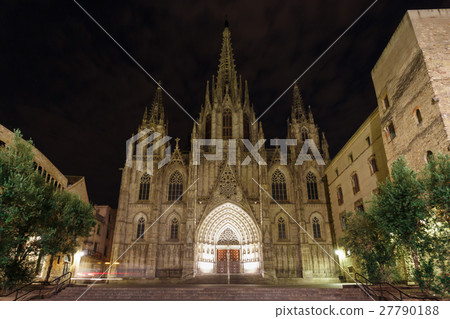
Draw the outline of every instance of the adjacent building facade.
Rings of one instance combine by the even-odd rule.
[[[90,237],[80,239],[80,247],[75,255],[76,273],[74,274],[76,278],[83,278],[98,277],[98,273],[102,273],[110,266],[111,258],[111,254],[112,242],[114,234],[114,228],[116,216],[116,210],[107,205],[95,205],[95,214],[97,223],[92,231]]]
[[[409,165],[416,170],[421,170],[426,163],[428,158],[439,152],[448,154],[450,145],[450,9],[440,9],[438,10],[416,10],[407,12],[379,59],[372,71],[372,77],[378,102],[378,109],[381,122],[383,141],[387,158],[388,168],[401,154],[405,157]]]
[[[449,154],[450,144],[450,9],[416,10],[407,12],[373,69],[372,76],[378,104],[374,111],[339,152],[327,167],[326,173],[335,234],[341,264],[350,275],[356,269],[354,261],[339,245],[339,239],[346,227],[344,212],[353,212],[366,209],[370,204],[372,194],[376,192],[378,183],[386,179],[389,175],[392,163],[403,155],[409,166],[417,171],[422,170],[431,157],[438,153]]]
[[[114,228],[116,210],[108,206],[95,206],[97,224],[90,237],[79,239],[80,246],[75,254],[58,254],[53,257],[53,262],[50,256],[42,256],[35,261],[40,264],[37,277],[43,279],[46,275],[51,262],[52,264],[50,278],[55,278],[69,271],[75,274],[75,272],[92,273],[98,270],[106,269],[105,263],[109,262],[110,258]],[[32,147],[36,170],[43,176],[47,183],[62,191],[66,191],[76,195],[85,203],[89,203],[89,199],[85,179],[83,176],[68,176],[61,173],[57,167],[43,154],[36,147]],[[14,133],[0,124],[0,146],[7,144],[13,144],[14,140]]]
[[[53,185],[59,189],[67,189],[68,181],[66,176],[60,172],[56,166],[42,153],[35,147],[33,147],[32,150],[34,154],[35,165],[37,170],[45,179],[49,183]],[[6,144],[13,144],[14,140],[14,133],[2,125],[0,123],[0,146]]]

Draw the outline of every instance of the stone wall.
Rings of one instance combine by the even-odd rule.
[[[449,139],[448,122],[449,108],[448,77],[450,70],[449,57],[450,17],[449,10],[426,10],[422,11],[408,11],[395,32],[372,71],[372,77],[378,102],[383,138],[389,167],[401,155],[405,156],[410,166],[417,170],[422,169],[427,160],[427,153],[449,152]],[[389,128],[391,123],[395,130],[395,138]],[[417,111],[421,112],[419,117]]]

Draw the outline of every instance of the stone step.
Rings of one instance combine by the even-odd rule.
[[[370,300],[370,298],[358,289],[324,288],[304,288],[282,287],[270,287],[264,286],[260,287],[236,286],[234,287],[226,286],[210,287],[137,287],[133,288],[111,287],[93,287],[84,294],[81,300],[305,300],[309,301],[316,300]],[[68,287],[57,295],[51,297],[50,300],[75,300],[86,291],[87,287]]]

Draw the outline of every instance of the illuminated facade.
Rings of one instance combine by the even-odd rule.
[[[409,167],[419,172],[435,153],[450,154],[450,58],[448,53],[450,33],[450,9],[435,9],[433,10],[411,10],[406,13],[374,67],[371,73],[378,104],[374,111],[359,128],[328,165],[326,171],[334,228],[338,245],[346,227],[345,212],[365,210],[371,205],[372,194],[377,192],[378,184],[387,178],[393,162],[403,155]],[[347,272],[346,276],[353,276],[355,271],[359,271],[357,264],[350,254],[340,247],[340,263]],[[404,265],[399,264],[400,275],[407,277],[407,271]]]
[[[153,153],[153,176],[137,169],[137,156],[133,155],[133,165],[123,168],[114,240],[111,261],[120,257],[119,264],[112,268],[110,276],[119,275],[144,278],[176,278],[180,280],[208,274],[232,273],[241,275],[256,274],[274,281],[317,278],[336,279],[338,275],[337,266],[326,254],[333,255],[332,236],[326,202],[326,194],[323,179],[325,166],[312,161],[294,165],[305,139],[313,139],[325,161],[329,160],[327,143],[314,121],[311,110],[305,107],[297,85],[293,90],[292,113],[288,121],[287,138],[297,140],[297,146],[288,146],[287,164],[281,163],[280,148],[267,148],[263,145],[259,150],[264,164],[260,165],[250,155],[251,161],[245,160],[250,154],[241,141],[246,138],[254,145],[265,136],[260,122],[255,123],[255,113],[250,101],[247,84],[236,72],[229,28],[225,26],[218,72],[206,86],[205,101],[191,135],[191,151],[181,151],[177,141],[169,163],[159,169],[155,166],[165,155],[163,146]],[[161,89],[158,88],[151,108],[146,109],[138,132],[148,129],[168,136],[168,124],[165,120]],[[216,154],[214,146],[201,147],[200,165],[193,165],[193,142],[198,139],[224,139],[224,155],[222,160],[207,160],[204,156]],[[235,153],[229,150],[229,146],[236,142]],[[236,164],[230,164],[230,158],[236,157]],[[309,231],[310,238],[298,225]],[[320,243],[326,253],[315,243]]]

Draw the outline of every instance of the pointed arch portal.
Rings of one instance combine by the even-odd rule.
[[[196,235],[196,254],[197,270],[199,274],[210,273],[226,273],[228,268],[233,273],[260,273],[262,257],[261,250],[261,240],[260,231],[256,223],[252,217],[240,207],[231,203],[225,203],[211,210],[200,223]]]

